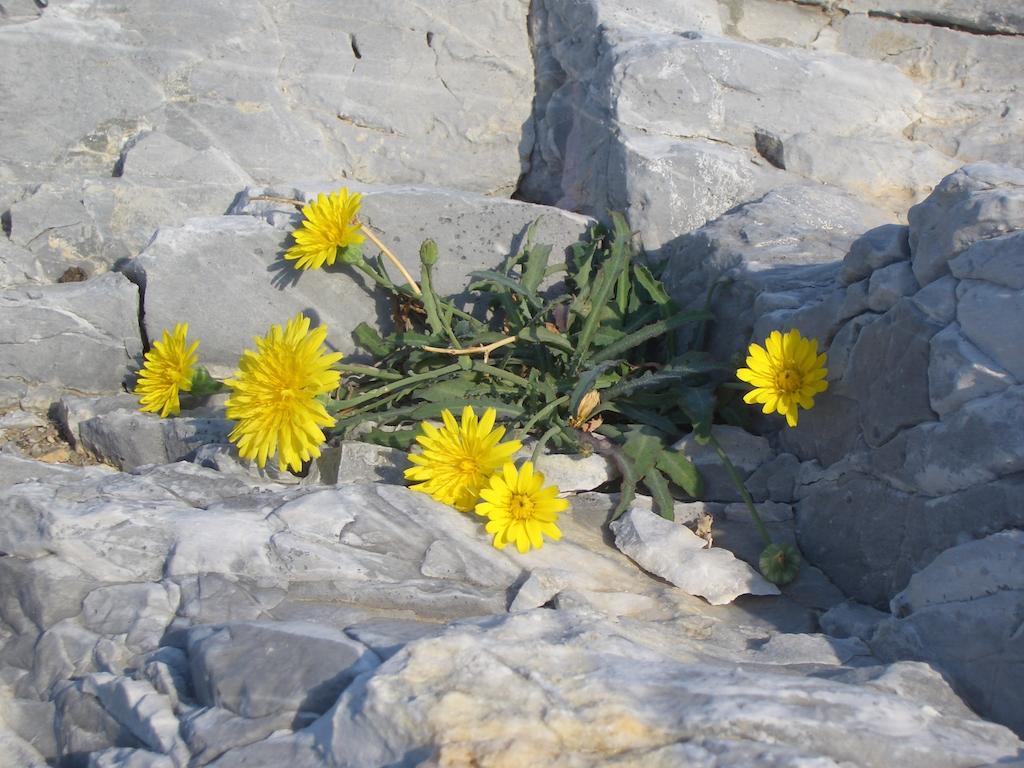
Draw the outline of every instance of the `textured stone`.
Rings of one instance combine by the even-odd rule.
[[[964,337],[958,325],[954,323],[933,336],[930,343],[931,349],[928,369],[929,391],[931,407],[942,420],[969,400],[1002,391],[1014,383],[1011,376]]]
[[[281,622],[273,624],[235,624],[212,628],[200,627],[190,631],[188,650],[199,701],[208,706],[218,706],[245,717],[256,718],[285,713],[311,712],[319,714],[327,710],[352,680],[380,664],[378,657],[361,644],[334,630],[311,624],[292,624]]]
[[[744,594],[767,595],[779,594],[780,590],[726,550],[706,547],[708,543],[683,526],[663,518],[649,511],[633,507],[611,525],[617,547],[646,570],[664,578],[689,593],[703,597],[713,605],[725,604]]]
[[[874,312],[883,313],[896,304],[899,299],[914,294],[918,289],[918,285],[908,262],[898,262],[874,271],[871,275],[868,289],[867,308]]]
[[[1024,250],[1024,232],[1016,232],[1011,234],[978,241],[972,245],[959,255],[948,262],[949,269],[956,278],[963,279],[982,280],[1014,290],[1024,289],[1024,263],[1019,256]]]
[[[85,392],[100,392],[118,390],[129,369],[142,354],[138,326],[138,291],[122,275],[111,274],[81,283],[4,290],[0,296],[0,335],[6,340],[0,358],[0,379],[23,392],[34,385],[47,384]]]
[[[994,719],[1018,730],[1024,729],[1021,675],[1024,662],[1019,641],[1020,617],[1024,602],[1024,581],[1021,577],[1024,560],[1024,533],[1016,530],[997,533],[980,540],[965,543],[947,550],[911,578],[907,588],[892,599],[893,617],[882,623],[871,639],[872,648],[885,657],[915,658],[935,664],[947,674],[968,703],[990,713]],[[998,688],[990,681],[1001,680]]]
[[[335,179],[348,175],[365,181],[440,182],[482,192],[510,194],[520,173],[522,129],[530,114],[533,75],[526,29],[527,6],[518,0],[506,0],[471,15],[449,8],[427,10],[401,0],[387,6],[369,3],[330,10],[302,0],[276,6],[177,14],[172,26],[161,3],[145,1],[124,9],[84,9],[53,5],[36,22],[0,27],[1,68],[8,73],[2,93],[2,160],[21,179],[76,170],[110,177],[124,149],[141,136],[155,130],[197,152],[221,153],[262,183],[316,172]],[[78,88],[41,90],[21,87],[25,82],[59,83],[71,73],[103,72],[110,77],[84,77]],[[31,65],[34,50],[48,50],[47,60]],[[38,131],[22,115],[31,115],[49,130]],[[175,170],[175,157],[168,156],[160,171]],[[131,151],[124,170],[132,172]]]
[[[978,241],[1001,236],[1018,229],[1024,229],[1024,170],[986,163],[977,163],[965,167],[945,178],[928,199],[910,209],[908,214],[913,269],[919,283],[924,286],[948,272],[947,263]]]
[[[404,470],[410,466],[406,452],[393,448],[355,441],[342,441],[339,445],[326,448],[317,463],[321,480],[325,484],[346,484],[378,481],[396,485],[404,484]]]
[[[177,609],[179,588],[173,582],[165,587],[157,584],[124,584],[97,588],[86,596],[82,604],[82,614],[83,622],[87,628],[99,634],[113,635],[126,634],[126,642],[137,647],[156,647]]]
[[[588,631],[566,633],[581,620],[560,611],[539,610],[510,616],[487,627],[464,626],[406,648],[373,676],[355,683],[327,715],[311,728],[319,745],[343,766],[388,764],[410,757],[454,763],[486,760],[499,742],[509,764],[600,765],[615,757],[623,764],[811,765],[850,762],[866,766],[964,766],[1016,755],[1019,742],[1000,727],[976,722],[960,710],[950,714],[889,691],[761,669],[727,669],[687,653],[688,639],[679,638],[675,652],[659,646],[653,636],[635,639],[599,619],[584,623]],[[651,748],[663,749],[666,741],[685,743],[690,751],[651,761]],[[863,707],[887,713],[882,720],[857,718],[858,728],[850,728],[851,717]],[[655,691],[687,707],[657,708]],[[533,726],[558,701],[558,718],[546,718],[544,730]],[[772,742],[756,757],[748,750],[752,740]],[[397,698],[409,705],[397,711],[384,704]],[[535,674],[519,674],[525,663]],[[458,728],[459,738],[450,738],[451,728]],[[638,711],[632,702],[645,702]]]
[[[1019,343],[1020,333],[1024,328],[1024,289],[1014,290],[985,282],[964,279],[957,288],[957,319],[964,335],[997,364],[1009,372],[1019,382],[1024,382],[1024,351]]]
[[[888,614],[867,605],[853,601],[845,601],[834,606],[824,613],[819,620],[823,631],[830,636],[841,638],[852,637],[867,641],[871,638],[880,622],[888,618]]]
[[[870,276],[872,272],[897,262],[909,260],[910,256],[909,239],[909,229],[902,225],[887,224],[873,229],[854,240],[844,258],[838,278],[839,282],[848,285]]]

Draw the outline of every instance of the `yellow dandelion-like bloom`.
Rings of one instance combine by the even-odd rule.
[[[144,364],[139,372],[135,392],[140,398],[140,411],[159,413],[162,418],[180,413],[179,391],[191,391],[193,373],[197,360],[196,351],[199,345],[198,340],[187,346],[188,324],[178,323],[172,332],[163,331],[162,339],[154,342],[151,349],[144,357]]]
[[[482,501],[476,505],[475,513],[489,518],[485,531],[494,535],[493,546],[501,550],[507,543],[514,543],[520,553],[543,546],[543,534],[556,541],[561,538],[561,533],[556,524],[557,515],[569,507],[567,500],[556,497],[559,489],[554,486],[544,487],[544,474],[534,470],[532,462],[526,461],[518,471],[512,462],[505,463],[501,473],[495,474],[490,481],[489,486],[481,490]]]
[[[496,412],[494,408],[487,408],[480,420],[469,405],[463,408],[460,425],[448,409],[442,410],[443,426],[439,428],[426,422],[421,423],[422,434],[415,438],[423,449],[421,453],[409,455],[409,459],[414,465],[405,471],[405,478],[416,482],[411,488],[429,495],[440,502],[453,505],[462,512],[471,511],[479,497],[480,491],[511,456],[522,447],[519,440],[500,442],[505,433],[505,427],[494,427]]]
[[[241,458],[254,459],[261,469],[276,450],[279,469],[299,470],[303,462],[320,456],[320,446],[326,438],[321,428],[333,426],[336,422],[317,397],[338,388],[341,373],[331,368],[342,357],[341,353],[327,353],[324,345],[327,329],[323,325],[310,331],[310,319],[299,313],[288,322],[285,330],[275,324],[265,337],[253,339],[258,351],[245,350],[239,363],[239,370],[224,383],[233,390],[225,405],[227,417],[237,422],[228,439],[237,445]]]
[[[773,331],[765,341],[765,348],[755,343],[750,345],[746,362],[748,367],[739,369],[736,376],[741,380],[751,384],[754,388],[744,396],[745,402],[763,404],[763,413],[768,414],[776,411],[785,416],[789,427],[796,427],[798,422],[798,408],[812,409],[814,396],[826,390],[828,385],[825,353],[819,354],[817,340],[803,338],[795,328],[784,335],[778,331]]]
[[[358,249],[365,239],[357,219],[362,196],[358,193],[351,193],[345,187],[327,196],[323,192],[301,209],[305,220],[292,234],[295,243],[285,252],[285,259],[294,260],[297,269],[317,269],[326,264],[333,265],[340,252],[351,248]]]

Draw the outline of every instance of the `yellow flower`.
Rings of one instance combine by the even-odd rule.
[[[285,330],[275,324],[264,338],[254,338],[258,351],[244,350],[234,377],[224,383],[234,391],[225,403],[227,417],[238,422],[228,438],[237,445],[241,458],[255,459],[259,467],[263,467],[270,456],[277,451],[279,468],[299,471],[303,462],[320,456],[320,445],[326,438],[321,428],[333,426],[335,422],[317,396],[330,392],[339,385],[340,373],[331,367],[343,356],[339,353],[327,353],[323,345],[327,331],[325,325],[309,331],[310,319],[300,314],[288,321]]]
[[[199,345],[198,341],[186,346],[188,324],[180,323],[175,326],[173,333],[164,330],[161,340],[154,342],[150,351],[144,355],[144,364],[139,372],[135,392],[140,398],[140,411],[159,413],[161,417],[178,414],[180,410],[179,391],[191,391],[194,368],[197,361],[196,350]]]
[[[483,500],[476,505],[475,513],[490,518],[485,528],[488,533],[494,534],[493,545],[501,550],[507,543],[514,543],[521,554],[532,548],[540,548],[543,543],[542,534],[556,541],[561,538],[561,533],[556,524],[557,515],[570,506],[565,499],[557,498],[558,488],[554,486],[543,487],[545,479],[543,473],[534,470],[532,463],[527,460],[518,471],[512,462],[507,462],[500,473],[493,476],[488,487],[479,492]]]
[[[763,404],[763,413],[768,414],[776,411],[785,416],[790,427],[798,426],[798,408],[810,409],[814,406],[813,397],[827,389],[826,355],[817,353],[817,340],[804,338],[794,328],[784,335],[778,331],[773,331],[765,341],[765,347],[755,344],[750,344],[746,361],[748,367],[737,370],[737,378],[753,385],[754,389],[744,396],[745,402]]]
[[[285,253],[285,259],[295,260],[297,269],[314,269],[334,264],[340,250],[353,249],[357,253],[365,238],[356,217],[361,203],[361,194],[349,192],[345,187],[329,195],[322,194],[302,208],[302,212],[305,218],[300,227],[293,232],[294,243]]]
[[[479,421],[472,407],[466,405],[463,410],[460,425],[448,409],[442,410],[443,426],[438,428],[426,422],[421,423],[422,434],[415,439],[424,450],[418,454],[410,454],[409,459],[415,465],[405,471],[406,479],[417,481],[411,488],[429,495],[440,502],[452,505],[464,513],[472,510],[482,489],[493,475],[522,445],[518,439],[500,443],[505,433],[505,427],[494,427],[496,412],[494,408],[487,408]]]

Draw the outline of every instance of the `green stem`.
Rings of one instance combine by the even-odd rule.
[[[335,412],[360,405],[382,396],[392,394],[397,390],[406,388],[415,384],[444,376],[461,370],[461,365],[457,363],[445,367],[406,377],[401,380],[390,383],[349,399],[336,401],[328,406],[328,411]]]
[[[370,377],[390,381],[397,381],[404,378],[402,374],[397,373],[376,368],[372,366],[356,364],[337,364],[336,368],[344,373],[369,376]]]
[[[479,360],[475,360],[472,364],[472,369],[479,373],[495,376],[519,387],[529,389],[531,385],[527,379],[492,365],[483,362]]]
[[[555,425],[549,429],[540,437],[535,446],[531,456],[531,462],[536,466],[538,460],[542,454],[547,442],[557,433],[561,430],[561,425]]]
[[[758,512],[741,476],[724,449],[712,433],[708,438],[708,443],[712,445],[750,512],[757,528],[766,546],[771,546],[773,541]]]
[[[516,431],[516,439],[521,439],[527,435],[529,431],[534,425],[548,416],[560,405],[564,403],[569,399],[569,395],[564,395],[549,403],[534,414],[521,428]]]
[[[356,268],[365,274],[381,287],[393,293],[398,293],[396,286],[389,280],[383,276],[368,263],[364,259],[355,263]]]

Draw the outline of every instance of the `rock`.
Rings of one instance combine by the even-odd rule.
[[[34,386],[48,385],[86,392],[97,393],[119,389],[129,369],[142,356],[138,327],[138,291],[123,276],[112,274],[81,283],[4,290],[0,295],[0,334],[7,340],[0,362],[0,381],[22,395]],[[8,405],[17,400],[4,393]]]
[[[717,501],[740,501],[739,493],[712,446],[698,444],[692,435],[688,435],[673,446],[673,450],[679,451],[691,461],[699,472],[704,484],[703,495],[705,499]],[[724,425],[714,425],[712,433],[719,442],[744,480],[773,456],[768,441],[764,438],[753,435],[740,428]]]
[[[617,547],[646,570],[664,578],[691,594],[700,595],[713,605],[729,603],[741,594],[770,595],[779,594],[778,588],[768,582],[746,564],[738,561],[726,550],[706,547],[706,542],[686,528],[652,513],[633,507],[611,525]]]
[[[661,250],[659,257],[667,259],[663,279],[668,291],[681,306],[703,308],[710,286],[721,278],[732,278],[732,282],[717,288],[714,299],[716,318],[709,344],[712,352],[726,358],[744,348],[750,338],[757,318],[772,310],[781,310],[774,324],[790,321],[794,311],[823,298],[836,274],[835,264],[858,242],[863,241],[862,233],[885,220],[880,212],[839,191],[785,186],[725,214]],[[802,331],[825,341],[830,332],[802,327]],[[835,316],[826,319],[835,324]]]
[[[1013,378],[965,338],[960,328],[955,322],[932,337],[928,372],[930,405],[942,420],[947,417],[968,401],[1000,392],[1013,384]]]
[[[112,747],[138,748],[143,745],[134,734],[104,709],[97,697],[85,691],[85,681],[64,684],[54,697],[57,713],[54,725],[57,736],[57,745],[61,755],[77,754],[82,755]]]
[[[0,759],[4,764],[24,768],[44,768],[48,765],[44,756],[28,742],[9,729],[0,725]]]
[[[899,299],[916,293],[919,287],[908,262],[897,262],[875,271],[871,274],[867,299],[868,309],[874,312],[884,313],[896,304]]]
[[[199,448],[207,445],[225,443],[234,423],[222,417],[199,417],[183,414],[170,418],[161,418],[156,414],[139,412],[137,403],[133,409],[120,409],[99,414],[78,423],[80,448],[100,460],[126,471],[145,465],[193,460]]]
[[[866,277],[870,277],[873,272],[895,263],[910,260],[909,231],[905,225],[886,224],[870,230],[854,240],[843,259],[838,281],[843,284],[850,285]]]
[[[369,482],[382,482],[395,485],[405,485],[404,470],[410,466],[406,452],[398,449],[355,441],[343,441],[337,446],[329,446],[324,449],[323,454],[317,462],[322,483],[330,485]]]
[[[1024,268],[1021,264],[1018,256],[1024,244],[1024,232],[1017,232],[1010,234],[977,241],[958,256],[948,261],[948,266],[953,276],[961,280],[976,280],[983,281],[1015,290],[1024,289]]]
[[[1016,637],[1024,595],[1021,566],[1024,561],[1024,534],[1018,530],[1001,532],[950,548],[912,577],[906,589],[892,599],[893,616],[880,624],[870,641],[873,649],[885,657],[915,658],[935,664],[948,675],[967,703],[991,714],[995,720],[1018,730],[1023,729],[1021,691],[1021,649]],[[999,686],[992,686],[992,680],[1000,680]]]
[[[171,708],[170,699],[160,694],[146,681],[139,681],[107,674],[97,674],[84,677],[82,691],[96,697],[105,710],[142,742],[148,748],[160,754],[173,755],[177,762],[187,759],[187,751],[178,733],[178,720]]]
[[[216,707],[204,708],[197,710],[182,720],[183,737],[187,742],[197,765],[205,765],[225,753],[263,740],[278,731],[290,730],[293,719],[292,713],[283,712],[256,718],[240,717],[224,709]]]
[[[145,290],[145,329],[152,339],[178,322],[190,323],[190,337],[202,341],[198,352],[203,363],[233,372],[243,350],[252,346],[252,337],[265,335],[272,324],[282,324],[299,311],[316,310],[317,319],[329,328],[328,344],[348,354],[356,348],[350,334],[360,322],[388,324],[391,313],[390,298],[341,265],[326,269],[329,274],[296,272],[281,256],[291,239],[286,235],[295,225],[295,208],[278,202],[258,200],[262,196],[304,199],[330,187],[251,189],[234,209],[278,222],[280,229],[248,215],[190,220],[179,228],[161,228],[145,251],[125,269]],[[420,241],[429,236],[438,241],[441,257],[435,273],[438,290],[452,294],[464,290],[468,271],[495,268],[506,255],[519,247],[530,223],[539,218],[536,241],[554,245],[556,257],[578,239],[590,225],[587,218],[532,205],[449,191],[418,188],[368,188],[349,185],[354,189],[366,189],[363,220],[381,231],[380,235],[416,275]],[[242,290],[250,303],[243,317],[220,297]]]
[[[277,714],[324,713],[353,679],[379,665],[380,659],[363,645],[336,631],[311,624],[292,624],[279,622],[274,624],[235,624],[212,628],[200,627],[190,631],[188,647],[193,679],[198,683],[197,698],[204,705],[221,707],[246,718],[259,718]]]
[[[165,629],[176,613],[180,589],[172,582],[166,587],[154,584],[124,584],[97,588],[86,596],[82,604],[82,618],[86,628],[99,634],[113,635],[126,634],[126,643],[141,649],[155,648],[159,643]]]
[[[595,453],[585,456],[566,454],[556,454],[544,451],[535,464],[535,468],[544,474],[546,485],[555,485],[562,495],[589,491],[597,489],[618,477],[618,471],[610,460]],[[529,459],[532,455],[534,444],[532,440],[527,440],[520,451],[515,455],[515,459]]]
[[[962,710],[951,714],[891,691],[756,668],[724,668],[699,658],[657,650],[650,642],[623,636],[600,620],[589,621],[561,611],[539,610],[513,615],[484,627],[468,625],[407,647],[372,677],[355,682],[327,715],[310,728],[319,746],[346,767],[398,762],[404,756],[467,763],[486,759],[500,741],[505,759],[518,764],[552,764],[569,759],[581,765],[605,764],[613,756],[624,764],[651,764],[651,750],[669,741],[690,748],[653,764],[761,764],[767,753],[750,753],[752,742],[770,740],[769,756],[795,761],[854,762],[861,765],[954,766],[996,760],[1016,754],[1019,742],[1002,728],[978,722]],[[539,732],[532,725],[558,700],[560,715]],[[662,709],[654,705],[656,689],[688,705]],[[848,727],[851,712],[886,712],[885,717],[858,717],[856,730]],[[397,712],[384,703],[398,699],[409,704]],[[518,674],[524,665],[539,675]],[[902,723],[898,735],[892,733],[892,722]],[[632,702],[646,702],[638,712]],[[460,737],[449,738],[453,727]]]
[[[509,0],[476,15],[442,9],[428,13],[410,4],[378,5],[326,12],[302,1],[272,10],[258,8],[182,15],[169,31],[161,4],[144,1],[123,12],[82,13],[78,8],[52,7],[33,23],[4,26],[1,67],[10,75],[4,94],[0,161],[22,178],[39,180],[71,169],[105,177],[121,167],[133,173],[132,150],[122,162],[124,148],[153,131],[212,159],[226,158],[262,183],[315,172],[338,179],[347,174],[365,181],[434,182],[495,194],[510,194],[520,173],[522,126],[529,120],[533,75],[526,29],[527,7]],[[69,72],[110,72],[81,90],[40,93],[14,84],[59,81]],[[165,157],[155,168],[165,177],[179,172],[180,157],[162,145]],[[50,130],[31,130],[21,116],[32,115]],[[30,66],[30,51],[47,49],[47,60]],[[224,39],[234,40],[230,50],[219,50]],[[402,88],[381,88],[381,83],[399,83]]]
[[[788,453],[780,453],[754,470],[745,480],[745,485],[755,501],[768,501],[786,504],[794,502],[794,491],[799,460],[793,455]]]
[[[986,282],[963,279],[958,287],[957,319],[964,335],[997,364],[1009,372],[1019,382],[1024,381],[1024,353],[1015,342],[1016,330],[1023,326],[1020,318],[1024,318],[1024,290],[1013,290]]]
[[[821,616],[819,620],[823,631],[830,636],[840,638],[858,638],[864,641],[868,641],[874,633],[879,623],[888,618],[888,614],[864,604],[848,600],[832,607]]]
[[[979,241],[1001,236],[1018,229],[1024,229],[1024,171],[987,163],[976,163],[965,167],[945,178],[927,200],[912,208],[908,214],[913,271],[919,283],[924,286],[948,272],[947,263]]]
[[[879,16],[964,29],[978,32],[1019,34],[1024,33],[1024,19],[1019,12],[1019,8],[1006,0],[999,1],[987,6],[979,6],[966,0],[939,0],[933,3],[922,0],[844,0],[843,6],[852,11],[869,10]]]

